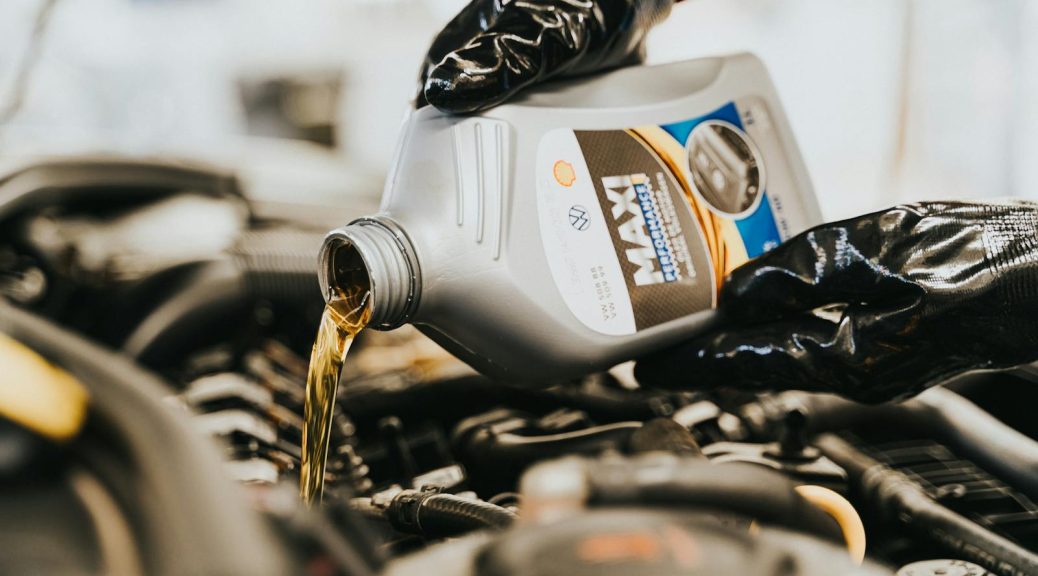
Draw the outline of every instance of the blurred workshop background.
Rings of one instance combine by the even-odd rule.
[[[249,196],[270,204],[347,205],[364,214],[376,204],[402,115],[415,91],[417,67],[431,38],[466,0],[6,0],[0,3],[0,170],[54,154],[104,152],[201,160],[239,171]],[[1038,2],[1023,0],[687,0],[650,38],[649,61],[663,62],[744,50],[757,53],[768,65],[789,114],[827,219],[849,216],[897,202],[927,198],[1035,196],[1028,168],[1038,156],[1038,39]]]

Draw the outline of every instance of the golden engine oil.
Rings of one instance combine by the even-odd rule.
[[[308,507],[320,500],[323,488],[337,388],[345,358],[355,337],[367,324],[371,315],[369,282],[365,268],[359,259],[344,251],[337,262],[331,264],[336,267],[336,277],[344,281],[344,285],[331,287],[311,355],[305,395],[300,474],[300,496]]]
[[[450,116],[428,106],[411,112],[404,125],[395,163],[385,188],[380,213],[330,232],[322,250],[319,272],[325,294],[352,281],[337,275],[334,261],[357,254],[367,268],[371,294],[371,327],[385,330],[410,321],[450,351],[488,375],[518,382],[561,381],[605,368],[700,333],[710,326],[719,286],[730,270],[822,220],[806,172],[774,89],[761,62],[749,54],[646,67],[627,68],[590,78],[552,83],[476,116]]]

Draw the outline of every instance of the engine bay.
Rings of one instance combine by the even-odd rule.
[[[85,391],[84,414],[69,434],[57,438],[16,407],[0,410],[0,573],[137,574],[462,574],[481,575],[616,574],[783,574],[1018,575],[1038,573],[1038,430],[1030,409],[1038,398],[1038,374],[1029,369],[968,375],[899,404],[864,405],[826,395],[806,393],[675,392],[641,389],[626,365],[563,385],[506,385],[479,375],[411,327],[359,335],[336,397],[323,500],[309,509],[298,499],[307,361],[323,303],[313,266],[325,229],[268,214],[243,194],[234,176],[205,167],[108,159],[78,159],[36,164],[0,180],[0,330],[12,366],[45,361],[72,376]],[[39,390],[50,384],[13,378],[9,390]],[[187,209],[207,218],[184,220]]]

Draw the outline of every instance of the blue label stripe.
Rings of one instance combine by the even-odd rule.
[[[734,222],[743,240],[749,257],[754,258],[776,247],[781,243],[781,239],[766,192],[757,208],[752,214]]]
[[[781,239],[766,191],[764,189],[760,204],[752,214],[734,222],[744,243],[748,256],[753,258],[779,245]],[[693,119],[660,126],[684,146],[694,128],[701,123],[708,120],[719,120],[727,122],[739,128],[744,129],[739,112],[734,102],[730,102],[710,113]]]
[[[677,269],[667,239],[666,233],[656,210],[654,198],[648,186],[641,182],[634,182],[633,184],[646,227],[660,265],[663,277],[665,282],[672,282],[679,279]]]
[[[701,123],[708,120],[719,120],[731,123],[741,129],[743,129],[743,125],[737,108],[733,101],[708,114],[695,118],[671,124],[662,125],[661,128],[673,136],[677,141],[683,145],[687,144],[688,137],[694,128]]]

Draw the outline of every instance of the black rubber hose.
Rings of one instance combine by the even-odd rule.
[[[498,432],[493,425],[480,425],[460,435],[455,441],[456,450],[471,473],[471,477],[485,479],[473,487],[479,492],[494,493],[514,488],[514,483],[526,468],[538,462],[570,455],[596,455],[608,450],[624,451],[632,434],[642,426],[642,422],[620,422],[570,432],[544,435],[525,435],[513,432]]]
[[[528,436],[515,433],[506,433],[496,434],[488,430],[486,451],[497,451],[496,457],[510,460],[517,459],[529,462],[566,455],[596,453],[608,448],[619,448],[625,446],[633,433],[642,427],[642,422],[620,422],[569,432],[545,435],[534,435]],[[472,443],[479,442],[473,438]]]
[[[230,252],[235,262],[242,271],[245,287],[251,297],[293,302],[323,302],[317,277],[318,254],[324,239],[324,234],[283,227],[280,228],[254,229],[244,232]]]
[[[370,382],[358,381],[343,391],[346,405],[359,426],[370,426],[386,415],[395,415],[404,420],[433,418],[449,425],[474,414],[503,406],[532,413],[541,413],[547,406],[572,408],[586,412],[594,422],[607,423],[650,419],[660,414],[659,407],[682,405],[684,399],[672,394],[653,391],[633,391],[598,388],[591,389],[586,385],[574,385],[543,389],[532,386],[509,385],[481,376],[468,375],[450,379],[403,383],[388,387],[384,379],[375,379]]]
[[[590,492],[588,499],[590,504],[620,505],[649,505],[669,508],[690,507],[724,511],[756,519],[764,523],[786,527],[820,536],[835,542],[843,542],[842,531],[833,518],[798,494],[792,481],[781,474],[755,465],[738,463],[713,464],[703,459],[684,458],[676,462],[669,461],[658,466],[647,466],[625,460],[616,462],[603,461],[591,463],[586,473]]]
[[[926,416],[925,421],[929,430],[938,438],[959,451],[961,455],[972,460],[981,467],[1032,497],[1038,500],[1038,442],[1007,425],[969,400],[950,390],[939,388],[922,395],[913,402],[920,406],[915,412]]]
[[[162,399],[172,393],[163,381],[117,354],[96,345],[41,318],[0,301],[0,330],[71,372],[86,386],[91,400],[91,413],[123,443],[137,474],[136,480],[142,492],[139,511],[147,520],[149,542],[156,554],[155,563],[149,572],[165,574],[288,574],[292,569],[284,551],[261,517],[250,510],[225,474],[215,446],[191,427],[186,415],[171,409]]]
[[[122,345],[123,351],[146,365],[154,366],[179,353],[213,325],[215,319],[227,318],[259,299],[320,306],[323,301],[316,276],[317,254],[324,236],[293,229],[252,230],[243,234],[226,258],[204,264],[180,289],[173,293],[138,324]]]
[[[1001,576],[1032,576],[1038,573],[1038,556],[1033,553],[950,510],[935,501],[909,478],[869,457],[839,437],[826,433],[815,442],[823,453],[846,470],[852,483],[860,493],[861,498],[888,520],[900,522],[918,536],[932,541],[948,550],[952,556],[973,562]]]
[[[232,173],[219,171],[202,165],[190,166],[180,162],[166,162],[123,158],[115,159],[99,157],[88,157],[41,162],[0,178],[0,221],[21,212],[64,203],[72,199],[81,202],[87,199],[116,197],[130,195],[135,198],[146,199],[175,192],[188,190],[219,198],[242,199],[240,183]]]
[[[185,285],[156,306],[133,330],[126,338],[121,346],[124,353],[147,366],[159,366],[167,359],[182,353],[185,346],[207,330],[217,318],[225,318],[244,309],[247,300],[244,296],[244,284],[240,269],[230,260],[222,260],[204,264],[187,280]]]
[[[405,491],[394,498],[386,511],[386,516],[394,528],[402,532],[416,534],[429,538],[439,538],[455,536],[478,530],[499,530],[511,526],[516,520],[515,513],[502,507],[483,501],[468,499],[449,494],[431,492]]]
[[[899,404],[865,405],[830,395],[816,395],[801,393],[784,394],[779,399],[779,404],[804,406],[808,416],[808,433],[819,433],[851,428],[857,425],[885,426],[916,431],[947,445],[955,452],[1034,499],[1038,499],[1038,442],[1010,427],[967,399],[946,388],[934,388],[911,400]],[[780,407],[772,417],[780,422],[785,410]]]

